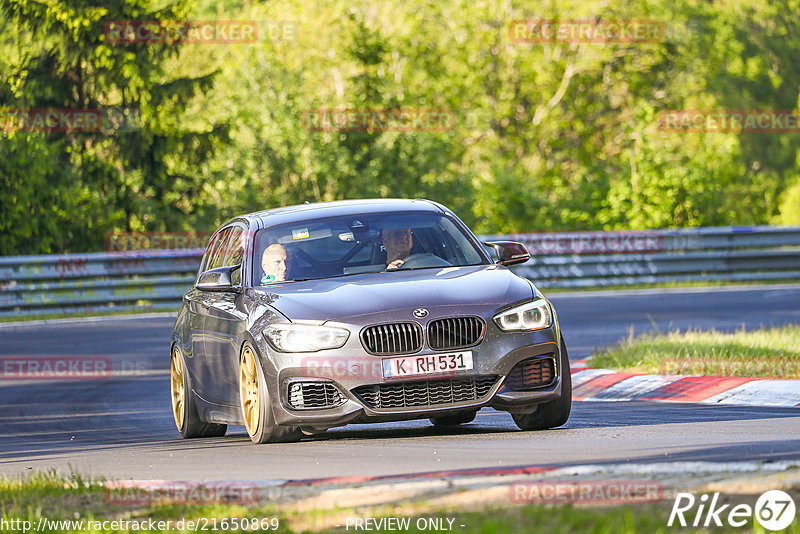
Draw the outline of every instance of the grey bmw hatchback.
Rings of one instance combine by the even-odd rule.
[[[175,423],[183,438],[224,436],[228,425],[244,425],[253,443],[291,441],[350,423],[382,422],[426,418],[438,427],[470,423],[483,406],[508,412],[522,430],[548,429],[566,424],[571,408],[571,382],[567,350],[552,303],[530,282],[507,268],[531,258],[522,244],[506,241],[481,243],[460,219],[446,207],[428,200],[381,199],[341,201],[285,207],[236,217],[223,224],[210,238],[193,288],[184,295],[171,339],[171,400]]]

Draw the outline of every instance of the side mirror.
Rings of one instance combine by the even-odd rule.
[[[495,241],[493,242],[485,242],[484,244],[495,249],[497,253],[498,259],[497,263],[501,265],[507,266],[519,264],[527,262],[531,257],[524,245],[518,242],[508,241]]]
[[[241,267],[241,265],[235,266],[226,266],[213,269],[201,273],[196,284],[197,289],[208,291],[238,291],[239,287],[232,284],[232,273]]]

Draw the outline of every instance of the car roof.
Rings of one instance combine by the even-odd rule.
[[[359,199],[303,204],[276,208],[251,213],[235,218],[248,220],[257,222],[261,228],[291,222],[346,215],[406,211],[424,211],[441,213],[445,211],[441,205],[426,199]]]

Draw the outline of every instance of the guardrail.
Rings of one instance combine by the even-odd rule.
[[[136,251],[54,255],[0,257],[0,317],[46,314],[90,313],[102,311],[145,309],[160,310],[175,310],[179,307],[182,296],[194,282],[204,249]]]
[[[534,257],[530,262],[511,268],[517,273],[533,280],[542,288],[572,288],[668,282],[770,280],[800,279],[800,227],[755,226],[637,231],[539,233],[481,236],[482,240],[512,240],[524,243]],[[40,314],[59,314],[136,309],[175,310],[180,304],[181,297],[193,284],[203,249],[185,249],[32,256],[0,257],[0,317]]]
[[[513,268],[516,273],[535,281],[539,287],[573,288],[692,281],[735,281],[800,279],[800,226],[753,226],[749,227],[722,227],[666,230],[548,233],[481,236],[483,240],[506,239],[523,242],[535,260]]]

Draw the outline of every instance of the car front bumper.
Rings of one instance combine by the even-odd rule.
[[[270,391],[280,393],[270,397],[276,422],[281,425],[288,425],[322,429],[353,423],[384,422],[439,417],[490,407],[516,413],[527,413],[535,410],[537,405],[560,398],[563,372],[569,372],[568,364],[563,365],[558,325],[555,321],[553,326],[539,331],[510,333],[500,331],[494,324],[487,324],[487,332],[482,342],[475,347],[445,351],[420,350],[419,355],[434,355],[472,350],[474,370],[391,379],[382,378],[381,357],[371,355],[364,351],[358,340],[351,340],[341,349],[305,354],[277,353],[266,345],[261,349],[268,352],[268,358],[262,358],[265,374],[268,378]],[[363,386],[393,385],[451,380],[461,383],[482,376],[485,383],[490,376],[496,378],[484,395],[462,401],[387,408],[374,408],[356,391]],[[553,358],[555,363],[555,377],[546,385],[525,391],[513,390],[506,384],[509,373],[520,362],[539,358]],[[326,383],[335,387],[343,397],[337,405],[319,408],[294,408],[289,401],[289,386],[297,382]]]

